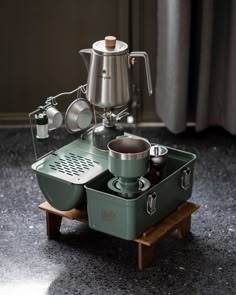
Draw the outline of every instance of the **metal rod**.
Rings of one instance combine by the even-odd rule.
[[[71,91],[65,92],[63,92],[54,96],[52,96],[48,97],[45,103],[46,103],[46,105],[47,107],[50,102],[54,100],[56,103],[56,100],[55,99],[61,96],[73,94],[74,93],[80,91],[81,94],[81,91],[84,95],[86,92],[86,88],[87,84],[83,84],[85,85],[81,85],[75,89]]]
[[[53,97],[55,99],[61,96],[65,95],[69,95],[74,93],[79,90],[83,91],[84,90],[84,86],[88,85],[87,84],[83,84],[85,85],[80,86],[73,90],[69,92],[64,92],[57,95]]]
[[[29,114],[29,118],[31,130],[31,133],[33,145],[34,155],[37,162],[37,153],[34,137],[33,127],[32,123],[31,116],[39,111],[40,110],[36,110],[34,111]]]
[[[94,128],[94,126],[91,127],[81,134],[80,138],[83,140],[85,139],[85,136],[89,134]]]
[[[96,112],[97,112],[94,105],[93,106],[94,120],[95,125],[97,125]],[[99,112],[97,113],[102,117]]]

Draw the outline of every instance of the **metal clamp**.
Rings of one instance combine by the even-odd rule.
[[[150,192],[147,197],[147,212],[149,215],[153,215],[156,211],[156,204],[157,196],[156,192]]]
[[[181,187],[185,190],[187,190],[190,186],[191,188],[191,169],[189,168],[185,168],[187,169],[183,170],[181,180]]]

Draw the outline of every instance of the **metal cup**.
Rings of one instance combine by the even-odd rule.
[[[61,113],[53,106],[51,106],[47,108],[46,113],[48,117],[48,128],[49,130],[53,130],[60,127],[61,126],[63,121],[63,117]]]
[[[167,175],[167,169],[168,153],[168,149],[165,147],[157,144],[153,144],[150,151],[150,170],[148,174],[145,176],[151,181],[152,185],[153,185],[159,182],[164,179]]]
[[[109,142],[108,147],[109,151],[108,162],[108,168],[110,172],[116,176],[120,177],[124,179],[136,179],[144,175],[148,172],[149,168],[149,153],[151,146],[149,142],[145,140],[136,138],[126,137],[120,137],[116,139]]]
[[[87,101],[83,99],[79,98],[72,102],[68,108],[65,115],[65,125],[68,131],[72,133],[80,131],[87,128],[90,124],[92,120],[92,113],[89,105]]]

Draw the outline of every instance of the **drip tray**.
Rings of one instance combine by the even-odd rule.
[[[77,148],[76,150],[74,146],[68,145],[56,151],[45,157],[31,166],[36,171],[41,174],[47,175],[75,184],[84,184],[98,175],[104,171],[107,167],[107,160],[98,156],[95,154],[91,154]]]
[[[79,139],[46,156],[32,165],[32,167],[36,172],[37,177],[40,188],[44,196],[51,206],[62,211],[70,210],[79,206],[86,202],[86,197],[84,185],[86,183],[106,170],[107,170],[107,155],[91,148],[91,143],[85,140]]]

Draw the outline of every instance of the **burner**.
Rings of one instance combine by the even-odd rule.
[[[109,109],[105,109],[105,112],[102,114],[98,113],[102,119],[102,123],[96,125],[96,126],[93,130],[93,146],[98,149],[101,150],[106,151],[108,150],[107,146],[109,142],[115,139],[120,136],[124,136],[124,131],[122,126],[117,123],[124,117],[128,115],[127,108],[118,113],[118,114],[112,113],[114,112]]]
[[[126,198],[132,198],[136,197],[141,193],[147,190],[150,186],[150,182],[146,178],[142,177],[138,179],[134,186],[127,188],[128,187],[123,187],[122,183],[118,177],[113,177],[115,178],[110,179],[107,184],[109,188],[110,189],[115,192],[118,193],[119,196]]]

